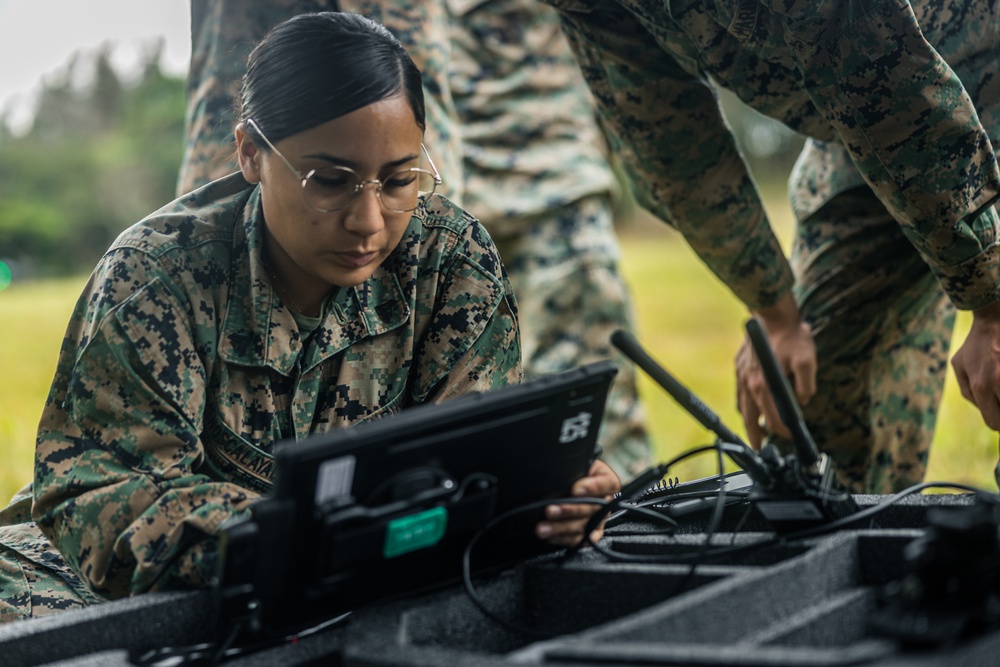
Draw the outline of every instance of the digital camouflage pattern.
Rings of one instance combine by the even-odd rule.
[[[452,14],[449,86],[461,126],[464,181],[463,205],[487,225],[494,240],[526,233],[551,211],[592,195],[609,196],[619,188],[608,163],[606,141],[596,121],[594,104],[564,35],[556,11],[536,0],[446,0]]]
[[[235,171],[235,97],[239,90],[249,54],[269,28],[299,14],[321,11],[347,11],[365,15],[383,24],[403,43],[412,59],[420,67],[424,84],[427,126],[425,139],[444,182],[438,191],[461,204],[461,141],[447,77],[447,64],[450,58],[449,17],[442,2],[392,2],[361,0],[271,0],[265,2],[246,2],[242,0],[191,1],[192,50],[188,79],[186,122],[187,138],[177,189],[178,196]]]
[[[52,389],[41,420],[36,451],[33,518],[70,567],[91,590],[108,599],[147,591],[208,586],[217,574],[216,532],[222,522],[243,512],[270,487],[274,444],[389,416],[412,404],[443,401],[471,391],[484,391],[521,381],[515,305],[495,247],[480,224],[442,196],[431,196],[416,211],[397,249],[362,286],[338,290],[325,301],[320,326],[303,341],[291,312],[274,292],[261,262],[263,227],[259,190],[236,173],[180,199],[124,232],[98,264],[76,307],[63,344]],[[7,605],[16,600],[3,585]],[[29,557],[13,543],[4,546]]]
[[[452,14],[452,41],[449,83],[462,134],[463,205],[483,222],[496,242],[518,299],[525,376],[534,376],[560,371],[601,359],[614,359],[620,370],[609,395],[600,437],[605,453],[603,458],[625,479],[650,466],[652,454],[642,404],[637,395],[634,364],[610,345],[610,334],[617,329],[632,330],[631,296],[619,269],[620,251],[613,224],[613,201],[618,186],[608,161],[606,143],[596,120],[593,103],[555,12],[537,0],[446,0]]]
[[[478,217],[500,247],[523,317],[520,324],[526,377],[564,370],[588,362],[610,358],[621,368],[610,393],[600,438],[610,465],[625,478],[649,466],[651,451],[632,363],[609,345],[609,335],[617,328],[631,329],[631,304],[627,287],[617,268],[620,252],[612,224],[612,199],[617,186],[589,95],[554,11],[535,0],[459,0],[413,1],[357,0],[257,3],[217,0],[192,4],[193,48],[187,123],[187,148],[179,179],[180,194],[235,170],[234,111],[231,102],[250,50],[272,24],[304,11],[339,10],[361,13],[385,25],[406,48],[422,72],[427,103],[427,143],[445,182],[440,191]],[[573,300],[584,288],[596,291]]]
[[[932,432],[950,338],[950,308],[939,299],[938,283],[957,308],[971,309],[1000,300],[997,199],[1000,179],[991,138],[1000,138],[1000,57],[998,4],[984,0],[886,0],[866,4],[833,0],[671,0],[544,0],[557,8],[616,151],[621,155],[640,203],[680,230],[701,258],[751,309],[773,305],[795,282],[804,317],[818,328],[819,363],[834,376],[819,379],[818,394],[808,406],[809,426],[824,435],[855,490],[888,491],[920,478]],[[799,223],[794,261],[787,261],[769,225],[754,184],[719,110],[713,85],[729,89],[750,106],[810,138],[789,184]],[[914,281],[908,282],[876,262],[889,258]],[[887,282],[868,286],[872,265]],[[874,196],[856,195],[859,186]]]
[[[855,188],[840,194],[801,223],[792,256],[792,265],[798,279],[795,294],[811,324],[818,355],[817,386],[823,388],[802,410],[813,436],[836,461],[840,475],[854,489],[877,493],[891,493],[923,481],[945,380],[955,309],[931,272],[899,230],[898,225],[868,188]]]
[[[68,567],[31,519],[32,492],[30,483],[16,494],[8,506],[0,511],[0,624],[11,621],[44,616],[86,606],[99,600]]]

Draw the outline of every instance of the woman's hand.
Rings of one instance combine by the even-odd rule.
[[[782,369],[791,379],[794,392],[799,403],[805,405],[815,392],[817,360],[810,326],[801,320],[797,307],[789,294],[773,307],[761,310],[758,314],[776,357]],[[780,417],[766,382],[762,369],[748,337],[745,337],[736,359],[737,393],[738,408],[742,416],[750,445],[755,449],[759,449],[766,434],[770,432],[789,439],[790,433]]]
[[[568,547],[579,543],[584,537],[583,532],[588,520],[601,507],[596,504],[559,504],[547,506],[545,513],[546,519],[536,525],[536,536],[558,546]],[[621,489],[621,483],[615,472],[603,461],[598,458],[592,465],[586,477],[581,478],[574,483],[571,492],[572,496],[581,498],[588,497],[609,500]],[[599,527],[592,532],[590,538],[596,543],[603,535],[603,520]]]

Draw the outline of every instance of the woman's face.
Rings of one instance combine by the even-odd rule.
[[[413,213],[390,212],[381,205],[375,184],[369,184],[342,209],[327,213],[313,209],[304,201],[301,181],[274,151],[261,151],[252,143],[241,124],[237,131],[240,164],[247,181],[261,184],[261,196],[266,226],[267,260],[290,296],[301,304],[321,302],[333,286],[350,287],[365,282],[399,243]],[[404,95],[395,95],[277,142],[274,147],[303,175],[332,166],[349,167],[365,181],[386,178],[408,168],[420,166],[422,132]]]

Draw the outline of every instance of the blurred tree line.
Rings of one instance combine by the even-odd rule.
[[[127,82],[111,64],[109,44],[93,52],[76,53],[62,69],[47,77],[35,105],[32,123],[25,131],[13,132],[8,110],[0,115],[0,268],[7,263],[15,280],[88,272],[121,231],[172,199],[184,146],[185,78],[166,74],[160,66],[163,43],[153,43],[142,56],[138,76]],[[756,178],[765,185],[781,186],[803,142],[800,136],[743,105],[729,93],[720,94],[721,105]],[[635,206],[628,196],[619,211],[622,220],[630,218]]]
[[[150,44],[141,58],[137,76],[128,82],[112,66],[108,44],[95,52],[76,53],[61,70],[47,77],[39,94],[30,126],[19,132],[12,131],[8,108],[0,118],[0,259],[12,267],[14,279],[88,272],[122,230],[172,199],[183,148],[185,90],[183,77],[166,75],[160,66],[163,43]],[[86,83],[79,82],[86,71]]]

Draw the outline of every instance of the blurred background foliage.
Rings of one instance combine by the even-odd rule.
[[[166,75],[160,67],[162,43],[153,43],[142,56],[138,76],[126,81],[111,65],[109,45],[93,52],[78,52],[63,68],[45,79],[30,126],[15,133],[6,111],[0,118],[0,259],[10,266],[14,281],[87,272],[122,230],[172,199],[182,152],[185,99],[184,78]]]

